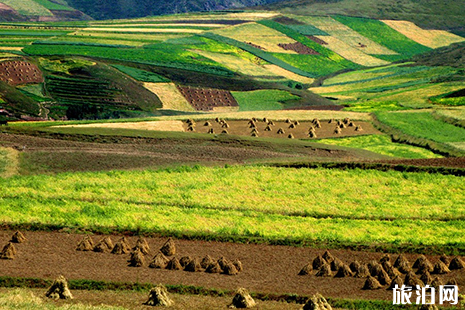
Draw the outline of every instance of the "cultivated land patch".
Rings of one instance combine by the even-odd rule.
[[[23,61],[4,61],[0,63],[0,81],[6,82],[11,85],[15,85],[33,83],[39,83],[43,82],[43,78],[42,73],[37,66],[31,63]]]
[[[131,129],[144,130],[167,131],[180,131],[180,132],[184,131],[183,122],[181,121],[154,121],[150,122],[135,122],[113,123],[96,123],[92,124],[72,125],[65,125],[70,127],[79,128],[85,127],[102,128],[118,128]]]
[[[459,36],[449,32],[441,30],[425,30],[415,25],[414,23],[407,21],[387,20],[383,20],[383,22],[395,30],[404,35],[408,38],[416,42],[428,47],[433,48],[437,48],[450,45],[450,44],[464,41],[465,39]]]
[[[158,96],[162,102],[162,108],[165,109],[183,111],[195,111],[195,110],[181,93],[178,89],[174,83],[147,83],[147,82],[142,85],[146,88]]]
[[[310,84],[314,82],[315,79],[299,75],[280,67],[276,65],[264,65],[265,68],[269,71],[277,75],[286,77],[286,78],[302,83],[306,84]]]
[[[53,16],[53,14],[46,8],[35,1],[31,0],[23,0],[19,1],[15,0],[2,0],[3,3],[9,6],[15,10],[19,13],[26,16]]]

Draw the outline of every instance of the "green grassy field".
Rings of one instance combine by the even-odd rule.
[[[462,233],[465,208],[462,195],[465,184],[463,178],[436,174],[388,172],[356,170],[346,171],[319,169],[303,169],[237,166],[228,168],[179,168],[173,170],[61,174],[54,176],[15,177],[1,180],[2,194],[0,202],[3,211],[0,217],[1,221],[18,224],[32,223],[87,228],[106,231],[125,230],[167,233],[179,236],[194,236],[208,238],[256,238],[271,242],[312,242],[343,244],[388,244],[395,245],[410,244],[414,246],[425,245],[443,247],[454,245],[459,248],[464,247],[465,238]]]
[[[240,92],[232,92],[233,96],[237,101],[239,105],[241,111],[257,111],[276,110],[280,110],[284,108],[286,101],[295,100],[299,99],[299,97],[293,95],[288,92],[280,90],[256,90],[258,91]]]

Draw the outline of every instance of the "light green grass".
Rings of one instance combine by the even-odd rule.
[[[237,92],[232,92],[232,94],[237,101],[239,105],[241,111],[255,111],[278,110],[282,110],[286,102],[286,101],[295,100],[299,99],[299,97],[291,94],[288,92],[280,90],[255,90],[257,91]]]
[[[392,142],[390,137],[383,135],[369,135],[365,136],[362,136],[332,139],[322,139],[317,141],[326,144],[337,145],[349,147],[365,149],[379,154],[404,158],[440,158],[441,156],[423,148]]]
[[[69,6],[56,3],[52,2],[48,0],[33,0],[37,3],[49,10],[55,10],[68,11],[72,11],[74,10],[70,7]]]
[[[53,16],[53,14],[46,8],[42,5],[33,0],[2,0],[2,4],[3,3],[11,7],[20,13],[20,14],[28,16]]]
[[[152,72],[147,71],[121,65],[113,65],[113,67],[139,81],[155,83],[164,82],[170,82],[170,80]]]
[[[355,170],[347,171],[320,169],[304,169],[257,167],[209,168],[195,167],[172,170],[61,174],[54,176],[40,176],[16,177],[0,180],[1,193],[0,205],[2,209],[0,221],[16,223],[38,223],[80,227],[161,232],[180,235],[256,237],[271,241],[280,240],[297,240],[368,244],[379,243],[426,245],[439,245],[464,244],[465,238],[463,234],[465,210],[463,193],[465,189],[465,179],[458,177],[424,173],[383,172],[370,170]]]

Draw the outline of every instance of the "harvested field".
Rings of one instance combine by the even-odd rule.
[[[162,103],[162,108],[165,109],[183,111],[195,111],[195,110],[184,97],[179,91],[174,83],[149,83],[147,82],[143,84],[145,88],[157,95],[160,99]]]
[[[14,86],[17,85],[31,83],[39,83],[43,82],[43,78],[42,73],[37,66],[28,62],[22,61],[5,61],[0,63],[0,80]]]
[[[450,44],[465,41],[465,39],[459,36],[449,32],[442,30],[425,30],[417,26],[413,23],[408,21],[388,20],[381,20],[386,24],[395,30],[406,36],[408,38],[420,44],[433,48],[437,48],[450,45]]]
[[[147,267],[133,268],[127,266],[128,255],[115,255],[108,253],[84,252],[74,250],[76,245],[82,239],[82,235],[54,232],[49,233],[24,231],[28,241],[17,246],[17,257],[13,260],[0,260],[0,276],[54,279],[57,275],[62,274],[70,280],[83,279],[125,282],[176,284],[190,285],[229,290],[234,290],[238,287],[247,287],[251,292],[308,295],[318,292],[323,293],[327,297],[392,300],[392,292],[386,289],[374,290],[361,290],[366,279],[349,277],[339,278],[314,276],[314,272],[306,277],[297,275],[302,266],[324,252],[324,249],[302,248],[293,247],[196,241],[176,240],[179,256],[191,256],[199,259],[207,255],[217,259],[222,256],[229,258],[239,258],[244,267],[243,271],[234,276],[201,272],[187,272],[180,270],[152,269]],[[332,255],[347,263],[357,260],[362,263],[367,263],[373,260],[379,261],[383,253],[336,250],[331,250]],[[465,269],[438,276],[444,281],[455,280],[462,288],[465,284]],[[157,249],[165,242],[167,238],[147,238],[150,248]],[[0,234],[0,240],[8,240],[14,231],[2,230]],[[410,262],[414,262],[418,255],[404,254]],[[138,237],[128,237],[129,243],[134,246]],[[426,256],[433,263],[439,260],[439,256]],[[109,236],[116,241],[121,236]],[[95,241],[103,236],[92,236]],[[148,256],[154,256],[153,250]],[[395,259],[395,255],[390,256]]]
[[[321,45],[327,45],[328,43],[322,39],[317,37],[313,35],[306,35],[306,37],[317,43]]]
[[[214,89],[197,88],[177,85],[177,88],[195,110],[200,111],[213,111],[219,108],[233,108],[238,109],[238,103],[229,91]]]
[[[264,65],[265,68],[269,71],[273,73],[298,82],[306,84],[310,84],[314,82],[314,79],[302,76],[299,75],[284,69],[276,65]]]
[[[144,130],[167,131],[180,131],[180,132],[184,131],[183,127],[183,123],[180,121],[152,121],[150,122],[135,122],[113,123],[100,123],[77,125],[66,125],[66,127],[74,127],[79,128],[83,127],[104,128],[118,128],[131,129]],[[56,126],[59,127],[64,127],[62,126]]]

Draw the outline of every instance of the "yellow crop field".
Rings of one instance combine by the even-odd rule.
[[[441,30],[425,30],[417,26],[413,23],[408,21],[381,20],[386,24],[395,30],[406,36],[408,38],[418,43],[426,46],[432,48],[437,48],[450,45],[450,44],[465,41],[465,39],[457,35]]]
[[[345,58],[355,63],[365,66],[380,66],[389,64],[389,62],[379,59],[367,54],[360,48],[349,45],[333,36],[316,36],[329,44],[326,47]]]
[[[89,36],[99,38],[106,40],[111,39],[123,40],[136,41],[140,40],[143,41],[162,41],[170,39],[185,37],[187,36],[187,34],[171,33],[148,34],[142,33],[117,33],[113,34],[106,32],[97,32],[83,31],[79,31],[72,34],[74,36],[83,36],[87,37]]]
[[[164,33],[198,33],[203,32],[203,30],[197,29],[192,29],[170,28],[127,28],[121,27],[123,28],[107,27],[88,27],[90,28],[85,28],[81,30],[84,31],[90,31],[111,32],[122,33],[126,32],[149,33],[157,33],[155,32]]]
[[[361,35],[347,26],[337,21],[330,17],[324,17],[307,16],[298,18],[302,21],[312,25],[324,31],[330,35],[340,40],[353,47],[363,49],[364,53],[372,55],[393,55],[397,53],[381,45],[376,43],[369,39]],[[364,46],[363,48],[359,46]]]
[[[211,59],[221,64],[235,72],[239,72],[246,75],[257,77],[278,77],[277,75],[263,67],[259,65],[253,63],[245,59],[236,56],[231,54],[226,54],[204,51],[198,50],[193,51],[198,54]]]
[[[260,24],[254,23],[247,23],[236,26],[224,28],[212,31],[217,34],[235,39],[242,42],[250,42],[261,47],[268,52],[280,53],[297,54],[295,51],[285,50],[277,45],[280,43],[286,44],[291,43],[296,43],[296,41],[275,30]]]
[[[269,71],[275,74],[298,82],[306,84],[310,84],[314,82],[315,79],[310,78],[302,76],[299,75],[284,69],[276,65],[264,65],[265,68]]]
[[[156,121],[134,122],[110,123],[97,123],[89,124],[75,125],[55,126],[58,127],[62,127],[95,128],[108,128],[127,129],[142,130],[165,131],[174,131],[183,132],[183,121],[176,121]]]
[[[162,108],[165,109],[183,111],[195,111],[195,110],[182,95],[173,83],[144,83],[144,87],[158,96],[162,102]]]
[[[147,22],[149,23],[134,23],[118,24],[118,27],[126,27],[130,28],[135,27],[151,27],[155,28],[170,27],[175,27],[177,26],[181,28],[184,27],[199,27],[218,28],[225,27],[225,25],[224,24],[198,23],[151,23]],[[113,24],[108,24],[104,23],[106,24],[96,24],[93,26],[100,27],[98,28],[107,26],[111,27],[115,25]]]

